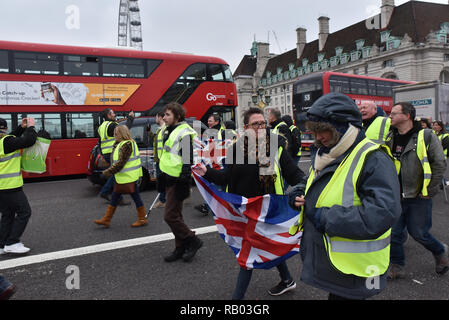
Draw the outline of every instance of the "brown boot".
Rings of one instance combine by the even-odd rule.
[[[130,226],[134,227],[138,227],[146,225],[148,222],[146,218],[145,217],[146,214],[144,206],[142,206],[137,208],[138,220]]]
[[[103,226],[108,227],[110,226],[110,222],[115,212],[116,208],[116,207],[109,205],[108,204],[107,210],[103,218],[102,218],[98,220],[94,220],[95,223],[101,225],[105,225]]]

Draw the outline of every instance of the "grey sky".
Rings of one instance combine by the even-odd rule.
[[[382,0],[320,0],[316,1],[288,0],[269,1],[265,0],[164,0],[140,0],[139,4],[142,23],[144,51],[185,52],[220,57],[227,61],[234,72],[244,54],[248,54],[254,37],[259,41],[270,41],[270,52],[280,53],[279,45],[282,51],[290,50],[296,47],[296,28],[300,26],[307,28],[307,42],[318,38],[318,16],[323,15],[330,16],[330,32],[336,31],[378,13]],[[1,17],[0,22],[0,40],[73,45],[96,46],[100,47],[117,45],[117,28],[119,0],[16,0],[12,1],[2,0],[0,6]],[[70,29],[66,28],[66,21],[69,17],[65,9],[71,5],[78,6],[80,13],[80,29]],[[430,2],[447,4],[447,0],[439,0]],[[396,6],[408,1],[395,0]],[[278,45],[271,30],[277,34]]]

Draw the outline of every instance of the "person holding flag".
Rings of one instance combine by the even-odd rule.
[[[267,129],[266,121],[262,110],[258,108],[250,108],[244,114],[244,124],[245,134],[227,150],[226,167],[222,170],[208,168],[203,164],[198,164],[193,168],[193,172],[213,183],[222,187],[236,199],[236,195],[251,198],[236,207],[246,207],[258,200],[253,198],[270,194],[277,195],[284,195],[283,176],[290,185],[296,185],[303,181],[305,188],[305,175],[294,163],[289,153],[285,151],[285,139]],[[237,300],[243,299],[252,276],[252,269],[244,259],[245,252],[249,255],[258,248],[244,248],[250,241],[244,238],[247,234],[252,232],[256,229],[261,229],[265,227],[259,224],[261,215],[251,212],[257,218],[252,221],[246,216],[242,215],[237,218],[238,213],[234,213],[235,220],[229,219],[222,223],[228,225],[227,236],[230,237],[234,236],[235,241],[241,243],[241,248],[236,248],[237,243],[229,244],[237,254],[240,270],[232,299]],[[269,267],[276,266],[282,279],[280,283],[268,291],[270,295],[280,295],[297,287],[290,274],[284,256],[266,265]],[[268,256],[267,251],[276,251],[274,247],[276,240],[267,238],[258,234],[254,237],[268,244],[263,251],[259,251],[258,258],[263,254]],[[279,218],[285,210],[276,210],[265,215],[274,219]],[[281,207],[281,205],[273,202],[269,199],[268,205],[259,207]],[[237,205],[228,203],[224,206],[229,210]],[[220,212],[213,211],[218,228],[217,216]],[[235,231],[240,228],[241,234],[235,235]],[[247,226],[251,224],[255,224],[252,229]],[[218,202],[224,202],[220,198]],[[294,245],[298,246],[298,240]],[[288,198],[286,206],[288,209]],[[216,192],[221,194],[225,192]]]
[[[305,198],[300,193],[291,192],[290,203],[295,207],[302,207],[301,219],[291,229],[291,235],[298,230],[303,230],[301,245],[301,257],[303,262],[301,280],[307,284],[322,290],[329,292],[329,300],[362,300],[380,293],[386,286],[386,280],[390,257],[390,240],[392,228],[398,220],[401,213],[399,184],[395,166],[383,146],[367,138],[362,128],[362,116],[353,100],[345,95],[338,93],[331,93],[319,98],[307,112],[307,129],[312,131],[315,138],[315,148],[311,155],[312,165],[307,183]]]

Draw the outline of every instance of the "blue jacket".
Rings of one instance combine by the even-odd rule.
[[[306,194],[304,228],[300,251],[303,262],[301,280],[312,286],[349,299],[364,299],[380,293],[386,287],[386,274],[379,277],[379,288],[367,289],[367,279],[351,275],[345,275],[331,265],[324,245],[323,236],[324,231],[330,236],[339,236],[352,239],[375,239],[391,228],[401,215],[399,183],[393,162],[383,151],[377,150],[368,155],[361,173],[357,189],[363,205],[356,207],[350,207],[334,206],[330,208],[322,208],[317,210],[315,206],[318,198],[340,163],[353,149],[360,142],[365,138],[364,132],[360,131],[355,143],[342,155],[331,163],[320,172]],[[316,153],[311,155],[313,166]],[[295,197],[294,193],[290,197]]]

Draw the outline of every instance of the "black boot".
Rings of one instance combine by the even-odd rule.
[[[164,260],[167,262],[173,262],[182,258],[185,251],[185,248],[183,247],[176,247],[176,249],[168,256],[164,257]]]
[[[186,239],[186,248],[184,253],[182,256],[183,261],[186,262],[190,262],[193,258],[198,250],[202,247],[203,243],[203,241],[196,236],[193,236]]]

